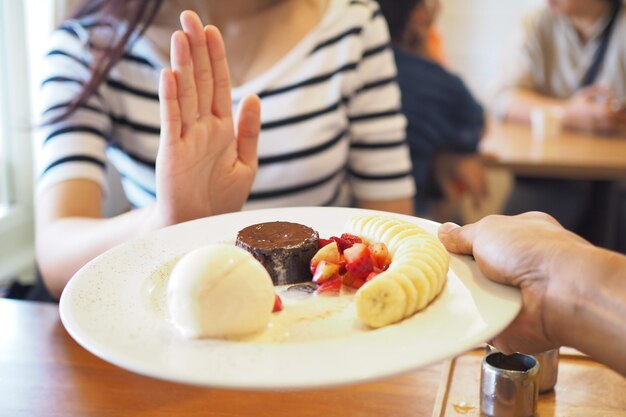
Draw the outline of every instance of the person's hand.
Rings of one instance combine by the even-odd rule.
[[[171,69],[164,69],[161,74],[159,89],[161,116],[161,136],[156,165],[157,212],[161,222],[165,225],[241,209],[249,194],[258,167],[257,148],[260,125],[260,102],[257,96],[246,97],[240,105],[236,129],[233,122],[229,74],[223,41],[217,28],[210,26],[204,27],[198,16],[194,12],[186,11],[181,14],[181,23],[184,30],[175,32],[171,39]]]
[[[485,199],[489,194],[484,165],[482,163],[480,157],[475,154],[442,153],[436,156],[434,164],[434,173],[437,183],[442,189],[447,200],[453,203],[457,202],[460,197],[467,192],[476,208],[480,207],[481,201]]]
[[[576,93],[564,106],[565,113],[565,117],[564,121],[566,125],[583,131],[613,134],[623,132],[626,128],[626,113],[615,108],[614,104],[616,100],[613,94],[607,87],[600,85],[594,85],[585,88]]]
[[[439,238],[449,251],[458,254],[473,254],[480,269],[486,277],[494,281],[519,287],[522,291],[523,305],[522,311],[508,328],[491,342],[497,348],[507,354],[515,352],[534,353],[547,350],[559,346],[563,339],[560,333],[569,317],[564,312],[565,306],[546,301],[552,299],[559,299],[564,293],[574,291],[576,286],[574,277],[566,277],[570,280],[565,282],[550,278],[554,269],[560,267],[559,263],[565,261],[572,264],[583,260],[565,254],[570,247],[578,245],[591,246],[588,242],[563,228],[555,219],[544,213],[532,212],[513,217],[499,216],[488,216],[476,223],[462,227],[448,222],[439,228]]]

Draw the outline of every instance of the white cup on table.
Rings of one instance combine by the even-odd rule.
[[[563,124],[564,111],[562,107],[556,106],[538,106],[531,109],[531,122],[533,138],[538,141],[552,140],[560,136],[562,130]]]

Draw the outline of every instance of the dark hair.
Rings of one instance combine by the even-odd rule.
[[[380,6],[383,15],[387,21],[389,28],[391,39],[393,43],[398,44],[402,43],[405,33],[407,24],[409,20],[411,13],[415,7],[422,5],[424,0],[377,0]]]
[[[86,103],[106,78],[111,70],[139,37],[143,34],[153,21],[164,0],[86,0],[83,4],[70,14],[69,19],[80,19],[88,16],[94,19],[91,23],[95,25],[109,25],[111,18],[123,20],[128,23],[121,35],[111,37],[108,44],[94,44],[90,45],[98,52],[97,57],[90,64],[91,77],[76,98],[70,102],[63,112],[47,122],[54,123],[70,116],[78,108]]]

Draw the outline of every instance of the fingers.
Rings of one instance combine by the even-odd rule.
[[[182,127],[180,109],[178,99],[176,76],[171,69],[167,68],[162,70],[160,78],[159,89],[160,114],[161,122],[161,144],[165,145],[170,144],[181,137],[181,129]]]
[[[196,121],[198,106],[198,102],[197,91],[195,82],[189,42],[187,36],[181,31],[177,31],[172,35],[171,44],[171,64],[176,77],[178,96],[182,126],[182,132],[183,136],[189,126]]]
[[[439,229],[438,234],[439,238],[448,251],[459,254],[472,254],[474,241],[476,237],[476,225],[474,224],[468,225],[461,227],[453,223],[444,223]]]
[[[180,17],[181,25],[189,41],[194,78],[197,89],[197,111],[200,116],[205,116],[210,114],[212,105],[213,95],[213,77],[207,44],[203,26],[201,21],[197,14],[191,11],[184,11]]]
[[[589,86],[582,89],[576,94],[577,96],[588,99],[594,99],[600,97],[607,97],[612,96],[612,92],[608,86],[601,84],[595,84],[590,86]]]
[[[222,37],[218,29],[214,26],[208,26],[204,28],[204,32],[209,51],[211,65],[213,76],[213,94],[212,113],[219,117],[232,117],[232,107],[230,79],[224,44]]]
[[[245,97],[239,106],[237,116],[237,123],[236,130],[239,159],[247,166],[258,166],[258,139],[260,132],[260,98],[254,95]]]

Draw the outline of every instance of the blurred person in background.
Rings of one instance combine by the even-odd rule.
[[[549,0],[545,8],[524,19],[521,38],[507,61],[495,106],[495,112],[502,120],[529,123],[532,108],[556,107],[562,110],[564,127],[597,134],[626,138],[626,10],[622,0]],[[595,202],[599,202],[606,193],[601,186],[590,181],[565,180],[519,177],[505,209],[505,214],[516,214],[531,210],[539,210],[549,213],[568,229],[584,234]]]
[[[407,118],[407,137],[413,163],[413,174],[418,192],[415,201],[418,214],[433,217],[439,217],[432,203],[444,197],[447,202],[455,205],[463,194],[468,194],[477,206],[488,193],[484,168],[476,152],[485,128],[485,115],[482,107],[472,95],[461,79],[447,70],[443,64],[442,40],[433,26],[440,10],[439,0],[378,0],[389,26],[398,72],[398,81],[401,90],[403,110]]]
[[[41,127],[38,132],[39,178],[36,196],[37,220],[36,238],[37,260],[46,285],[56,299],[72,275],[87,262],[113,246],[165,226],[212,215],[244,209],[296,206],[346,205],[354,201],[360,207],[412,214],[414,187],[394,63],[387,26],[374,0],[232,0],[228,2],[213,0],[87,0],[50,38],[40,93]],[[120,172],[124,191],[133,208],[127,212],[107,219],[102,212],[102,201],[108,190],[104,168],[110,163]],[[239,106],[239,118],[231,109]]]

